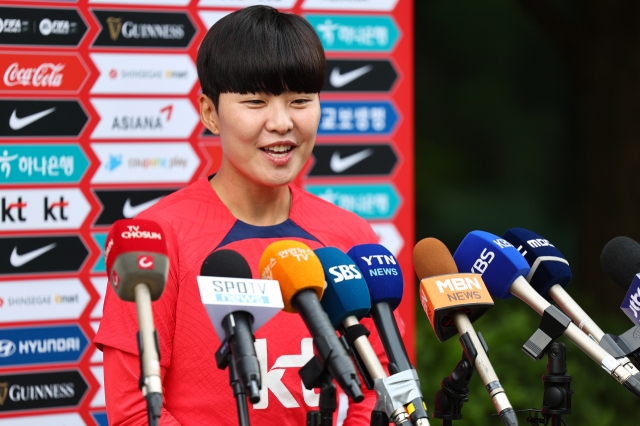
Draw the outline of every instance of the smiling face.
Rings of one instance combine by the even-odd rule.
[[[217,111],[210,99],[203,94],[200,99],[201,117],[206,127],[214,133],[220,135],[223,153],[220,171],[226,178],[247,180],[260,186],[276,187],[291,183],[302,169],[311,154],[314,145],[320,117],[319,95],[315,93],[299,93],[285,92],[278,95],[256,94],[220,93]]]

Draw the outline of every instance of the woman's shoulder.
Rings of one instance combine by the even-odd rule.
[[[331,245],[327,238],[332,240],[336,238],[352,242],[352,245],[366,243],[378,243],[377,238],[369,223],[363,218],[352,212],[339,207],[327,200],[309,193],[300,188],[291,186],[294,200],[291,218],[293,220],[312,234],[318,237],[322,235],[325,236],[324,244]]]

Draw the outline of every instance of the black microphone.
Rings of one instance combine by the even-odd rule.
[[[244,306],[236,300],[228,299],[227,308],[232,313],[227,313],[217,305],[212,309],[216,312],[215,319],[210,316],[215,328],[224,330],[224,340],[228,343],[233,363],[250,401],[254,404],[260,401],[261,378],[260,369],[254,345],[255,338],[252,327],[255,318],[250,311],[250,307]],[[215,277],[234,278],[248,280],[252,278],[251,269],[244,257],[235,251],[231,250],[218,250],[210,254],[202,264],[200,275],[206,277]],[[219,280],[218,288],[224,289],[228,287],[223,280]],[[227,282],[236,285],[237,281],[227,280]]]

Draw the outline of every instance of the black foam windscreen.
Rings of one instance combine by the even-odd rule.
[[[606,244],[601,252],[600,261],[605,272],[610,278],[624,289],[628,289],[634,278],[634,276],[640,272],[640,244],[634,240],[628,237],[620,236],[613,239]]]
[[[250,267],[245,258],[239,253],[233,250],[224,249],[212,252],[204,261],[201,267],[200,276],[206,276],[221,277],[238,278],[251,279],[252,275]]]

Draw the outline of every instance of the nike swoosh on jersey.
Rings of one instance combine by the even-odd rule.
[[[157,203],[157,202],[164,197],[158,197],[158,198],[133,206],[132,207],[130,198],[127,199],[125,203],[122,211],[125,218],[133,218],[139,213],[143,211]]]
[[[10,117],[9,121],[9,125],[11,129],[15,130],[19,130],[46,116],[55,111],[55,107],[49,109],[30,115],[20,118],[18,118],[16,114],[17,110],[15,108]]]
[[[340,88],[350,83],[369,72],[374,68],[370,64],[342,74],[341,74],[338,67],[333,68],[330,77],[330,81],[331,85],[337,88]]]
[[[339,151],[335,151],[332,155],[330,162],[330,167],[333,172],[337,173],[341,173],[352,167],[358,163],[362,161],[373,154],[373,150],[370,148],[364,150],[350,155],[343,158],[340,157]]]
[[[12,266],[18,268],[33,260],[49,251],[55,247],[57,243],[53,243],[48,245],[24,254],[17,254],[17,246],[15,246],[10,256],[10,262]]]

